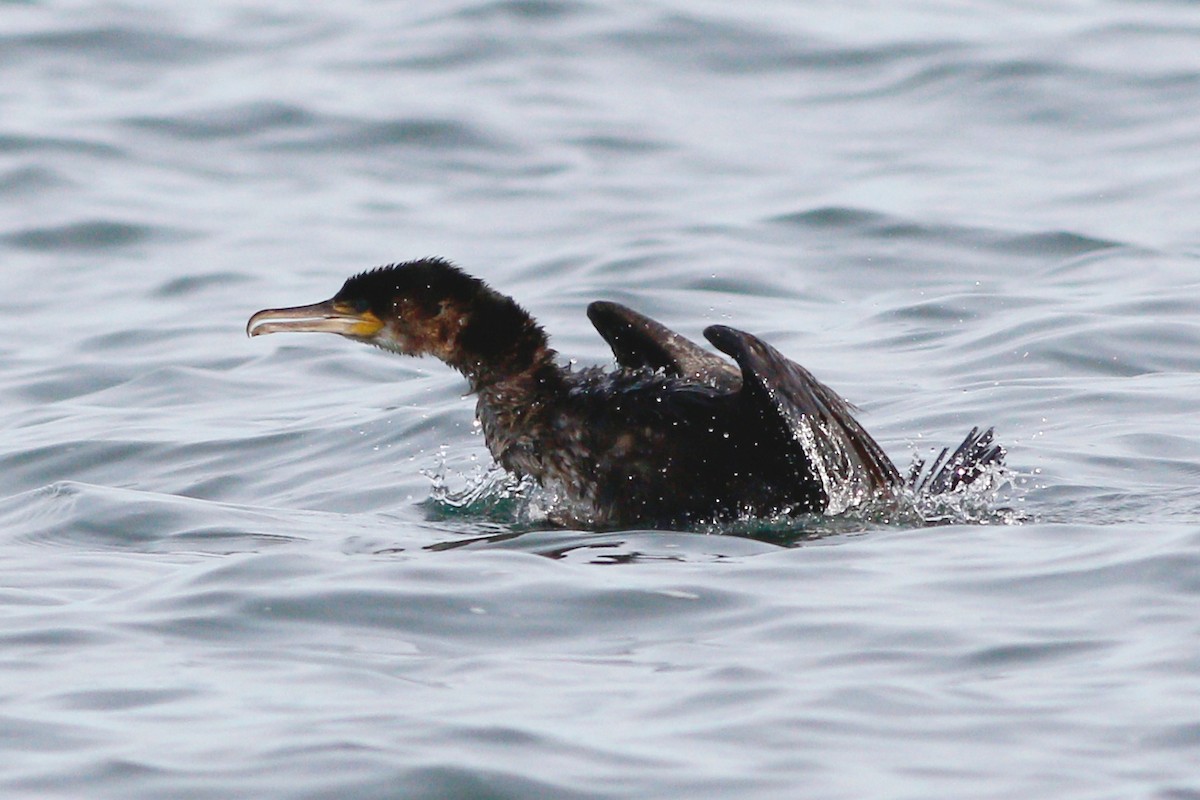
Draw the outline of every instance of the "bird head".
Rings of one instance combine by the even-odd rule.
[[[436,257],[375,268],[350,278],[332,298],[313,305],[261,310],[248,320],[247,335],[254,336],[280,332],[329,332],[409,356],[432,355],[469,375],[502,364],[508,368],[522,368],[545,346],[545,336],[525,311],[510,299],[448,262]]]

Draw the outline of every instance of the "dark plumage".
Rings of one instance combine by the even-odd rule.
[[[973,430],[954,454],[904,479],[872,437],[854,420],[849,405],[804,369],[758,338],[726,326],[709,326],[704,337],[736,362],[736,366],[640,314],[615,303],[595,302],[588,307],[589,318],[614,351],[619,369],[570,370],[557,364],[544,332],[520,305],[441,259],[429,259],[379,268],[350,278],[331,300],[309,306],[261,311],[251,317],[246,330],[251,336],[282,331],[325,331],[409,355],[433,355],[463,373],[478,398],[476,411],[489,451],[506,470],[562,490],[574,507],[575,522],[592,526],[675,525],[801,512],[837,512],[862,501],[894,499],[906,485],[931,494],[948,492],[975,479],[988,465],[1001,463],[1004,451],[992,442],[992,432]]]

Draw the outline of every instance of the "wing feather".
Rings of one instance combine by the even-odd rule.
[[[599,301],[590,304],[587,311],[590,320],[612,349],[618,364],[624,368],[661,370],[668,375],[711,385],[717,388],[736,390],[740,385],[740,373],[733,365],[652,319],[615,302]]]
[[[793,436],[822,482],[828,498],[827,512],[834,514],[868,497],[885,496],[903,483],[899,472],[880,446],[854,418],[848,403],[819,381],[808,371],[753,335],[724,326],[710,326],[703,333],[713,345],[733,358],[741,368],[742,396],[748,405],[764,415],[774,415]]]

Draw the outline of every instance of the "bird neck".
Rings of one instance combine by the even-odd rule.
[[[543,345],[537,352],[537,357],[525,369],[486,370],[468,375],[473,392],[478,396],[476,413],[487,447],[499,464],[519,476],[532,476],[541,481],[545,472],[544,456],[555,451],[551,441],[554,430],[553,418],[568,388],[568,372],[553,361],[553,351]]]
[[[473,393],[482,397],[501,399],[510,403],[531,401],[538,395],[553,394],[561,383],[563,368],[554,362],[555,352],[544,343],[531,352],[511,351],[501,358],[474,358],[461,365],[454,365],[467,379]]]
[[[543,440],[550,428],[547,416],[556,408],[567,389],[567,371],[558,365],[545,333],[529,314],[513,300],[484,286],[469,298],[442,304],[438,324],[441,334],[430,337],[436,349],[427,350],[464,375],[478,398],[476,412],[487,446],[499,463],[518,474],[541,476],[540,453],[545,449]]]
[[[468,302],[450,311],[450,321],[456,332],[448,352],[439,355],[468,379],[472,392],[482,396],[486,393],[518,396],[537,391],[562,370],[554,362],[555,352],[550,349],[547,336],[531,315],[510,298],[486,288]]]

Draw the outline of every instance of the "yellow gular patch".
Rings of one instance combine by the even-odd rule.
[[[340,305],[334,308],[339,314],[343,314],[348,319],[344,335],[357,337],[368,338],[379,332],[383,327],[383,322],[371,311],[356,312],[348,306]]]

